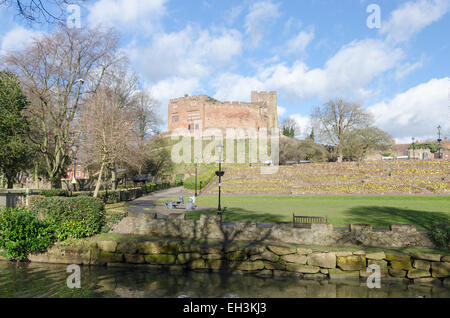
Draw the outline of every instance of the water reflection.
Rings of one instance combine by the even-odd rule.
[[[135,268],[82,267],[81,276],[81,289],[70,289],[66,287],[66,281],[68,274],[64,265],[0,262],[0,297],[193,297],[224,297],[228,298],[241,297],[286,297],[290,298],[323,297],[329,298],[344,297],[450,297],[450,289],[441,286],[429,285],[417,285],[382,281],[382,289],[367,289],[365,282],[347,282],[311,281],[307,280],[263,278],[248,276],[205,273],[171,273]]]

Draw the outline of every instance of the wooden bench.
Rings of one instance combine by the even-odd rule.
[[[315,224],[326,224],[328,223],[327,218],[327,216],[297,216],[293,214],[293,227],[302,226],[309,226],[314,223]]]

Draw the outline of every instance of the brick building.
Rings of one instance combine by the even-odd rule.
[[[192,132],[205,129],[212,128],[224,129],[229,128],[242,128],[247,129],[252,128],[256,129],[263,128],[278,128],[277,105],[277,92],[261,92],[251,91],[251,102],[220,102],[206,95],[192,96],[186,95],[183,97],[170,100],[168,111],[168,133],[178,129],[186,129]]]

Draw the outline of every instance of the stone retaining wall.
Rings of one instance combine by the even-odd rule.
[[[443,284],[450,287],[450,256],[422,253],[402,254],[390,252],[341,251],[313,250],[309,248],[271,244],[246,244],[238,246],[219,243],[212,245],[190,244],[185,241],[177,240],[144,241],[138,242],[118,242],[110,240],[92,243],[90,247],[54,247],[43,253],[29,255],[29,260],[34,262],[74,264],[118,266],[135,266],[144,268],[161,269],[172,271],[181,271],[188,270],[206,272],[228,272],[242,274],[249,274],[266,277],[294,277],[317,280],[328,279],[334,280],[345,279],[364,279],[372,273],[367,271],[367,267],[372,264],[380,265],[381,280],[397,280],[425,284]]]
[[[414,225],[391,225],[390,229],[381,230],[373,229],[371,225],[353,224],[347,228],[341,229],[334,228],[332,224],[312,224],[310,228],[293,228],[292,224],[261,225],[254,222],[237,222],[230,225],[221,224],[219,216],[201,215],[200,220],[187,220],[185,214],[177,215],[169,215],[168,219],[157,219],[155,214],[141,214],[136,217],[127,217],[114,227],[113,232],[124,234],[135,234],[192,239],[213,239],[227,241],[251,241],[255,242],[270,241],[308,245],[331,246],[365,246],[394,248],[405,247],[434,248],[434,245],[428,237],[426,232],[416,230]]]

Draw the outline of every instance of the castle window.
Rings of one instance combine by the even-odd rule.
[[[178,119],[178,115],[173,115],[172,118],[172,122],[174,123],[178,122],[179,118]]]
[[[199,125],[197,124],[195,124],[195,130],[198,130],[199,129]]]
[[[197,112],[189,112],[188,115],[188,121],[192,121],[199,120],[200,118],[200,114],[197,110]]]

